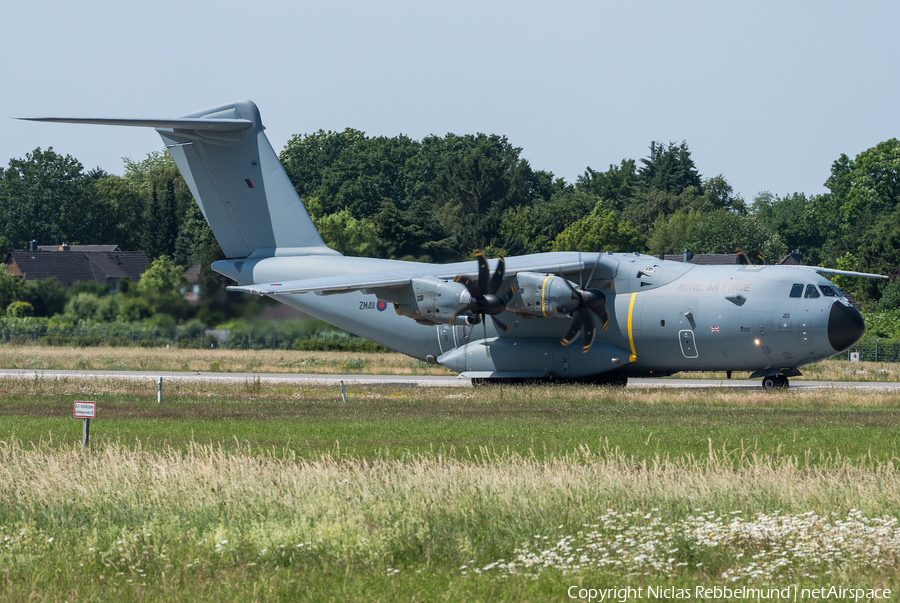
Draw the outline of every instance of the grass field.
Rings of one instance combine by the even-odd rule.
[[[335,352],[205,349],[93,347],[89,348],[55,347],[32,345],[1,345],[0,350],[0,369],[64,370],[68,369],[175,371],[331,374],[453,375],[447,369],[395,353]],[[900,366],[891,363],[853,362],[834,359],[801,368],[804,380],[853,381],[889,382],[900,380]],[[725,380],[725,372],[692,372],[679,374],[673,378],[706,379]],[[741,379],[749,377],[750,372],[735,372],[732,378]]]
[[[0,378],[0,406],[0,601],[151,601],[444,600],[572,601],[581,588],[642,587],[641,600],[674,598],[646,588],[679,587],[696,599],[696,587],[819,588],[823,586],[900,589],[900,481],[898,473],[900,399],[888,393],[839,391],[621,390],[591,387],[488,387],[471,390],[351,387],[346,405],[335,387],[306,390],[252,381],[241,384],[209,384],[206,392],[170,388],[163,403],[157,405],[153,388],[116,382]],[[70,415],[75,398],[98,402],[90,449],[80,448],[81,422]]]

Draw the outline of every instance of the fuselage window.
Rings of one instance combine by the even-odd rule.
[[[790,296],[792,298],[800,298],[802,295],[804,286],[801,284],[794,284],[791,289]]]
[[[819,298],[820,294],[814,285],[807,285],[805,296],[807,298]]]
[[[821,292],[827,297],[835,297],[838,295],[833,288],[829,286],[820,285]]]
[[[665,320],[661,320],[660,323],[661,327],[664,327],[665,325]]]

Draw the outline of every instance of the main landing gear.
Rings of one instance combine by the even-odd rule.
[[[789,383],[788,378],[784,375],[780,374],[776,376],[767,376],[762,378],[762,389],[769,390],[777,388],[785,388],[789,387]]]

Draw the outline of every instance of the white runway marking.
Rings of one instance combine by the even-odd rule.
[[[471,387],[471,380],[450,376],[368,375],[334,375],[270,373],[240,373],[121,371],[4,369],[0,369],[0,376],[16,376],[24,379],[45,378],[61,379],[102,378],[150,382],[163,376],[163,380],[200,383],[205,381],[234,382],[260,381],[270,383],[291,383],[308,386],[323,385],[338,385],[341,380],[348,385],[416,386],[427,387]],[[760,388],[760,380],[665,379],[629,379],[628,388]],[[888,390],[900,390],[900,382],[863,382],[801,381],[791,381],[790,388],[795,389],[826,388]]]

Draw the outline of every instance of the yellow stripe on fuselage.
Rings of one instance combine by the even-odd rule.
[[[549,279],[554,277],[552,275],[548,275],[544,280],[542,284],[542,301],[541,299],[542,312],[545,317],[549,318],[546,313],[545,295],[547,289],[546,284]]]
[[[630,342],[631,352],[630,361],[633,362],[637,359],[633,333],[633,309],[637,293],[634,292],[631,298],[629,307],[627,324],[629,341]]]

